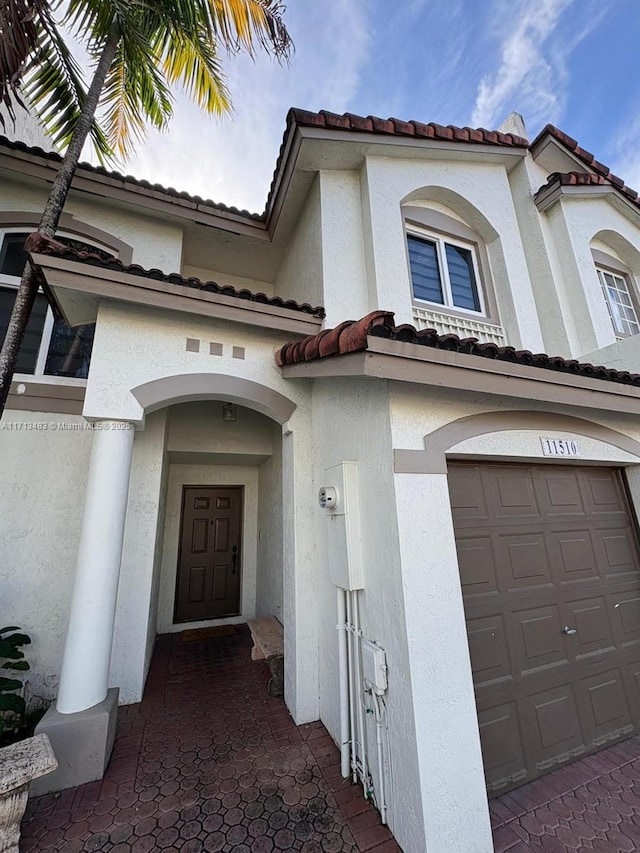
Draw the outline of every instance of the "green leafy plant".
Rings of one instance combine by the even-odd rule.
[[[22,682],[18,679],[0,675],[0,732],[8,728],[17,729],[23,722],[26,710],[24,698],[16,693],[22,686]],[[26,661],[22,647],[31,643],[30,636],[18,632],[21,630],[15,626],[8,626],[0,629],[0,660],[5,660],[0,666],[0,670],[26,671],[30,669],[30,664]]]

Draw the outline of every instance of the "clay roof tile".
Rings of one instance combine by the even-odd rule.
[[[195,277],[186,278],[177,273],[166,273],[156,268],[147,269],[137,264],[125,264],[117,258],[105,258],[100,255],[89,252],[76,250],[64,244],[36,232],[28,236],[25,242],[25,250],[30,254],[40,254],[63,258],[68,260],[111,269],[132,275],[176,285],[204,290],[247,301],[254,301],[308,314],[320,318],[326,314],[321,306],[312,307],[306,303],[301,305],[293,300],[284,300],[279,297],[267,297],[263,294],[256,294],[245,288],[239,290],[230,284],[222,285],[211,281],[205,282]]]
[[[494,342],[480,342],[475,338],[461,338],[454,334],[440,334],[434,329],[417,330],[410,324],[395,325],[393,312],[375,311],[356,321],[345,321],[333,329],[325,330],[313,336],[286,344],[276,353],[276,363],[281,366],[311,361],[322,358],[339,356],[354,352],[368,350],[368,337],[380,337],[395,341],[441,349],[527,366],[539,370],[552,370],[624,384],[640,385],[640,375],[570,359],[524,350],[518,350],[510,346],[500,346]]]

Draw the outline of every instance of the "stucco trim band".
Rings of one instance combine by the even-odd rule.
[[[284,378],[306,378],[340,376],[363,376],[459,390],[584,408],[637,414],[640,400],[640,387],[543,369],[443,350],[368,337],[368,350],[284,366],[282,370]]]
[[[84,222],[76,219],[73,214],[63,213],[57,230],[69,232],[78,237],[92,239],[113,251],[124,264],[131,263],[133,257],[133,249],[131,245],[126,243],[108,232]],[[0,228],[17,228],[26,227],[30,233],[37,229],[41,218],[41,214],[19,211],[0,211]]]
[[[225,374],[211,373],[201,373],[170,376],[148,382],[134,388],[130,391],[147,414],[169,405],[200,400],[215,399],[231,402],[247,406],[281,424],[289,420],[296,408],[296,404],[275,390],[249,380]]]
[[[306,335],[318,333],[322,326],[322,319],[302,312],[172,284],[111,269],[102,269],[98,267],[32,252],[32,260],[42,272],[65,319],[64,302],[60,297],[66,291],[74,291],[128,302],[224,319],[241,323]]]
[[[640,459],[640,442],[614,430],[581,418],[560,414],[535,411],[503,412],[493,411],[464,417],[443,426],[426,435],[424,439],[425,450],[394,449],[394,472],[417,474],[447,474],[447,451],[469,438],[490,433],[515,430],[555,430],[572,433],[597,440],[632,454]],[[560,460],[554,458],[549,460],[557,464]]]
[[[7,409],[63,414],[82,414],[86,390],[86,381],[71,379],[67,382],[63,381],[53,383],[38,381],[39,377],[30,375],[26,378],[20,377],[15,378],[11,386],[7,404]]]
[[[638,209],[634,204],[619,193],[615,187],[606,184],[589,186],[590,185],[567,186],[558,184],[554,184],[549,187],[545,186],[534,196],[534,201],[539,211],[544,212],[563,198],[605,197],[609,200],[619,202],[625,211],[634,213],[637,217]]]
[[[73,181],[73,191],[126,203],[154,212],[184,219],[203,225],[253,237],[262,241],[271,241],[261,218],[239,211],[235,213],[230,209],[190,197],[172,194],[165,188],[142,186],[139,182],[124,175],[104,174],[97,171],[97,167],[80,164]],[[59,159],[42,151],[27,148],[23,151],[4,147],[0,152],[0,169],[16,173],[22,178],[26,175],[52,183],[59,168]]]

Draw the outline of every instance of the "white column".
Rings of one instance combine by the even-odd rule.
[[[446,474],[395,474],[395,482],[410,670],[413,695],[417,751],[422,799],[426,851],[463,851],[467,853],[491,853],[493,847],[462,595]]]
[[[127,501],[134,435],[134,425],[126,422],[105,420],[95,423],[76,573],[57,701],[57,710],[64,714],[79,712],[97,705],[106,698]]]
[[[315,497],[310,439],[311,431],[308,414],[298,409],[283,427],[283,587],[285,663],[285,702],[294,720],[299,725],[319,718],[318,667],[317,583],[315,561],[314,528]]]

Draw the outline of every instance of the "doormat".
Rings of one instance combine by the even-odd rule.
[[[182,631],[182,640],[187,642],[196,641],[232,635],[236,633],[236,629],[234,625],[226,625],[222,626],[215,626],[197,629],[187,630]]]

